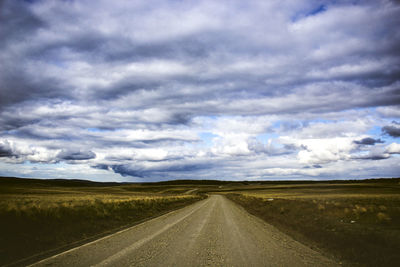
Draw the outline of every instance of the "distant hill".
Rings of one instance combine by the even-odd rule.
[[[9,186],[21,185],[28,186],[28,185],[35,186],[50,186],[48,187],[54,186],[77,187],[96,187],[111,186],[115,186],[122,185],[122,183],[112,182],[96,182],[87,180],[71,179],[40,179],[28,178],[6,177],[0,177],[0,185]]]
[[[302,184],[322,184],[353,183],[400,183],[400,178],[380,178],[357,180],[336,180],[314,181],[307,180],[295,181],[232,181],[210,180],[173,180],[157,182],[128,183],[108,182],[98,182],[86,180],[72,179],[40,179],[28,178],[6,177],[0,177],[0,186],[16,186],[49,187],[55,186],[62,187],[103,187],[127,185],[131,184],[144,185],[158,185],[163,186],[170,185],[212,185],[216,186],[239,185],[264,185],[269,184],[274,185],[281,184],[279,185]]]

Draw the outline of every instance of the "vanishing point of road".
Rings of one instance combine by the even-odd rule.
[[[51,257],[34,264],[33,266],[338,266],[336,262],[305,246],[279,231],[274,227],[251,215],[235,204],[221,195],[212,195],[207,199],[173,212],[164,215],[98,240]]]

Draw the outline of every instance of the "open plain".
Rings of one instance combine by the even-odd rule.
[[[400,190],[399,179],[313,182],[309,181],[283,182],[176,181],[136,184],[98,183],[82,181],[50,180],[25,180],[10,178],[1,178],[0,213],[1,219],[1,264],[16,266],[32,264],[36,266],[130,266],[333,266],[337,265],[354,266],[396,266],[400,260],[398,253],[400,246]]]

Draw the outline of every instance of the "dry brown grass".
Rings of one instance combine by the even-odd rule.
[[[73,243],[103,235],[134,224],[141,221],[184,206],[204,198],[198,195],[181,193],[188,190],[171,190],[167,192],[161,188],[155,188],[139,186],[98,186],[94,187],[78,186],[50,186],[44,182],[39,185],[27,185],[23,183],[2,186],[0,192],[0,265],[17,261],[21,259],[57,248],[63,249],[68,247]],[[50,255],[46,253],[42,255]],[[35,257],[31,260],[39,258]]]
[[[263,190],[258,189],[254,191],[248,190],[226,195],[231,199],[245,208],[251,213],[260,217],[298,240],[337,258],[350,265],[375,266],[398,266],[400,259],[400,204],[400,188],[398,184],[388,185],[360,185],[354,186],[350,183],[338,185],[316,186],[297,186],[281,188],[267,187]]]

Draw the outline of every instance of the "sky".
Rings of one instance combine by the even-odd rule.
[[[88,179],[98,181],[140,182],[179,179],[266,180],[302,180],[353,179],[400,176],[400,2],[387,0],[359,1],[311,1],[307,0],[275,1],[150,0],[142,1],[2,0],[0,4],[0,176]]]

